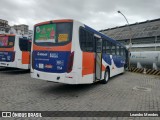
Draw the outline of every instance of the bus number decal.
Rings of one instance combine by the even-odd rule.
[[[57,65],[63,66],[64,64],[64,60],[57,60],[56,62],[56,66]]]
[[[50,58],[58,58],[58,53],[50,53]]]
[[[68,41],[68,34],[59,34],[58,39],[59,43],[60,42]]]

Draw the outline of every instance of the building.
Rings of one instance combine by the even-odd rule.
[[[34,31],[29,30],[29,26],[24,24],[17,25],[11,26],[9,25],[7,20],[0,19],[0,34],[8,33],[11,34],[20,34],[32,36],[33,32]]]
[[[10,26],[8,25],[8,21],[6,20],[0,19],[0,30],[1,34],[3,31],[4,33],[9,31],[10,30]]]
[[[31,39],[33,35],[33,30],[29,30],[28,33],[28,35]]]
[[[119,41],[124,44],[128,47],[129,47],[130,37],[131,39],[132,46],[131,51],[160,51],[160,17],[159,19],[149,20],[142,22],[133,24],[121,26],[107,29],[99,31],[114,39]]]
[[[29,29],[28,25],[22,24],[18,25],[15,25],[11,27],[14,28],[18,34],[28,34]]]

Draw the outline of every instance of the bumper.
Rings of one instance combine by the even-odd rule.
[[[5,67],[16,67],[16,63],[14,62],[0,62],[0,66]]]
[[[42,72],[34,70],[35,71],[31,73],[31,77],[34,78],[43,80],[56,82],[68,84],[78,84],[80,83],[77,83],[77,79],[78,79],[75,73],[69,73],[71,74],[63,73],[50,73]]]
[[[30,69],[30,65],[28,64],[22,64],[18,62],[0,62],[0,66],[5,67],[18,68],[23,69],[27,69],[25,70]]]

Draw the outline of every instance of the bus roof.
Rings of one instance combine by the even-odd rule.
[[[66,22],[73,22],[73,20],[71,19],[61,19],[59,20],[52,20],[39,23],[35,24],[35,26],[46,24],[52,23],[53,21],[53,23]]]
[[[125,45],[124,45],[121,43],[105,35],[101,33],[86,25],[85,24],[85,28],[94,33],[102,37],[103,38],[105,38],[111,42],[122,46],[125,48],[126,48]],[[52,20],[38,23],[33,26],[37,26],[45,24],[53,23],[66,22],[72,22],[75,20],[71,19],[61,19],[57,20]],[[82,22],[82,24],[83,24],[83,23]]]

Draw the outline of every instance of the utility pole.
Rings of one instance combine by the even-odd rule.
[[[129,52],[128,57],[129,57],[128,62],[128,69],[130,70],[131,65],[130,64],[130,55],[132,44],[131,40],[132,38],[132,31],[129,23],[126,17],[121,11],[117,11],[118,13],[122,15],[125,19],[129,28],[130,38],[129,45],[129,49],[128,47]]]

